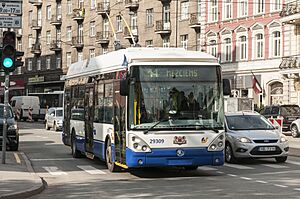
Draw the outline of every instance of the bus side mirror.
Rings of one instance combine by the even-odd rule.
[[[223,95],[230,95],[231,93],[230,83],[229,79],[223,79]]]
[[[129,89],[128,80],[127,78],[125,79],[121,79],[120,84],[120,95],[123,96],[128,96],[129,92],[129,91],[128,87]]]

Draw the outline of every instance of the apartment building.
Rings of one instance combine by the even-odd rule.
[[[25,84],[25,89],[24,94],[29,94],[62,91],[64,84],[64,76],[72,63],[102,54],[115,50],[115,43],[119,42],[122,47],[137,46],[137,44],[144,47],[148,46],[159,47],[182,47],[191,50],[203,50],[205,26],[204,27],[206,4],[198,0],[194,1],[148,0],[141,1],[137,0],[92,0],[88,1],[80,0],[57,0],[53,1],[31,0],[23,0],[23,30],[21,35],[22,49],[25,53],[25,63],[21,71]]]
[[[214,0],[207,1],[206,20],[206,31],[205,35],[206,39],[206,51],[219,58],[223,66],[224,75],[232,80],[233,94],[240,97],[247,97],[254,98],[255,102],[258,106],[270,104],[281,104],[286,102],[287,100],[283,93],[284,83],[279,72],[279,67],[283,53],[284,38],[285,33],[281,23],[279,14],[282,8],[283,2],[280,0],[244,0],[238,1],[228,0],[224,1]],[[252,87],[252,72],[259,81],[264,91],[260,94],[254,94]]]

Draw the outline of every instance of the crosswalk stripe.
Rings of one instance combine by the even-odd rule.
[[[276,164],[261,164],[264,166],[277,169],[281,169],[288,168],[287,166]]]
[[[88,173],[93,175],[98,174],[106,174],[104,171],[97,169],[94,167],[87,165],[78,165],[77,167],[83,170]]]
[[[62,171],[57,168],[59,167],[43,167],[44,169],[52,175],[54,176],[67,175],[67,173]]]
[[[300,165],[300,162],[292,161],[288,160],[287,163],[290,164],[296,165]]]
[[[209,171],[214,171],[218,170],[218,169],[206,166],[200,166],[199,168],[200,170]]]
[[[246,166],[235,164],[229,164],[225,163],[224,166],[233,168],[245,170],[250,169],[248,170],[253,169],[254,169],[254,168]]]

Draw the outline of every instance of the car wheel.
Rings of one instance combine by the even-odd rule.
[[[191,171],[199,169],[198,168],[198,166],[185,166],[184,169],[187,170]]]
[[[50,128],[47,121],[46,120],[45,128],[46,130],[50,130]]]
[[[275,158],[276,162],[281,163],[282,163],[286,162],[287,158],[287,156],[283,156],[285,157],[277,157]]]
[[[18,151],[19,143],[18,139],[17,142],[18,143],[12,143],[10,146],[10,150],[13,151]]]
[[[77,158],[81,157],[81,153],[78,149],[77,151],[76,142],[76,137],[74,132],[73,131],[71,138],[71,146],[72,154],[73,158]]]
[[[120,170],[118,166],[116,165],[115,164],[112,159],[112,148],[111,141],[112,140],[108,139],[106,147],[106,148],[105,152],[106,151],[105,155],[106,161],[107,166],[110,172],[115,172]]]
[[[233,153],[233,151],[231,145],[228,143],[226,143],[225,148],[225,161],[229,163],[235,163],[236,161],[236,159]]]
[[[299,137],[299,132],[297,126],[298,125],[292,125],[291,130],[292,137],[295,137],[293,138]]]

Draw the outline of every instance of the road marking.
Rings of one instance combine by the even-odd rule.
[[[17,163],[20,164],[21,164],[21,161],[18,154],[14,152],[14,156],[16,160]]]
[[[94,167],[87,165],[78,165],[77,167],[83,170],[88,173],[93,175],[98,174],[106,174],[105,172],[95,168],[96,167]]]
[[[45,145],[57,145],[61,143],[57,143],[53,142],[54,143],[45,143]]]
[[[287,186],[278,184],[274,184],[274,186],[285,188],[289,187]]]
[[[300,191],[300,188],[294,188],[295,191]]]
[[[225,163],[224,166],[238,169],[246,170],[249,169],[247,170],[251,169],[255,169],[254,168],[246,166],[234,164],[229,164]]]
[[[237,175],[231,174],[226,174],[229,176],[233,177],[237,177]]]
[[[258,180],[255,181],[259,183],[267,184],[269,182]]]
[[[288,160],[287,163],[290,164],[296,165],[300,165],[300,162],[292,161]]]
[[[248,180],[252,180],[252,178],[244,177],[240,177],[241,179]]]
[[[67,173],[62,171],[57,168],[59,167],[43,167],[44,169],[52,175],[54,176],[67,175]]]
[[[200,170],[209,171],[214,171],[218,170],[218,169],[206,166],[200,166],[199,168]]]
[[[276,164],[260,164],[267,167],[279,169],[288,168],[287,166]]]
[[[224,174],[224,172],[220,171],[216,171],[216,173],[220,174]]]
[[[29,159],[32,161],[62,161],[75,160],[74,158],[50,158],[46,159]]]

